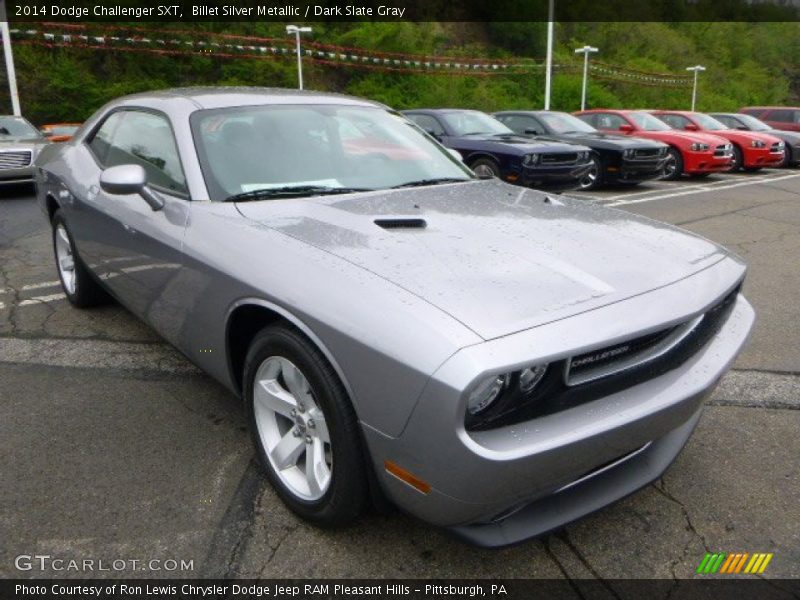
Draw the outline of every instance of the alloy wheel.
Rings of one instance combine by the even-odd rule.
[[[57,266],[61,280],[67,293],[71,295],[75,295],[77,287],[77,276],[75,268],[75,259],[71,243],[68,235],[66,229],[63,224],[59,223],[56,229],[55,236],[55,243]]]
[[[324,414],[316,401],[307,379],[294,363],[281,356],[271,356],[263,361],[256,372],[253,391],[255,420],[259,437],[271,467],[286,487],[298,498],[307,501],[317,501],[325,494],[331,484],[332,466],[332,447]]]

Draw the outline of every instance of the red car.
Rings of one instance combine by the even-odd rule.
[[[640,110],[618,110],[596,109],[573,113],[597,129],[660,141],[669,145],[668,156],[663,179],[675,180],[683,174],[700,177],[716,172],[730,171],[733,155],[732,146],[726,139],[702,132],[677,131],[648,112]]]
[[[756,171],[764,167],[780,167],[784,161],[785,143],[777,137],[762,133],[732,129],[710,116],[702,113],[686,111],[653,111],[654,115],[676,129],[713,134],[724,138],[733,144],[733,161],[732,170],[744,169],[750,171]]]
[[[770,126],[775,129],[800,132],[800,107],[744,107],[738,112],[753,116],[766,123]]]

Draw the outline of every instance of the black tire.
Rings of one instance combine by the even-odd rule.
[[[586,175],[579,179],[579,189],[586,191],[596,189],[603,185],[603,173],[601,160],[598,156],[593,154],[591,157],[592,167]]]
[[[699,173],[691,174],[690,177],[694,179],[698,179],[707,178],[710,174],[710,172],[706,172],[704,173]]]
[[[490,158],[480,158],[471,162],[470,167],[480,177],[489,177],[491,172],[491,176],[499,178],[501,174],[499,165],[496,161]]]
[[[763,167],[744,167],[743,170],[747,172],[756,172],[761,171]]]
[[[52,239],[57,271],[62,288],[69,302],[79,308],[87,308],[104,304],[109,302],[111,298],[108,294],[94,278],[79,256],[71,233],[61,210],[56,210],[52,219]],[[59,267],[56,246],[56,239],[60,227],[63,227],[70,244],[73,259],[75,283],[74,290],[70,290]]]
[[[791,147],[787,144],[785,147],[785,151],[784,160],[777,166],[780,168],[791,168],[793,165],[793,160],[794,160]]]
[[[348,524],[360,515],[367,505],[368,493],[365,458],[358,421],[346,392],[334,370],[313,344],[293,328],[283,325],[268,326],[257,334],[250,346],[244,365],[243,389],[250,431],[259,461],[275,491],[288,508],[304,519],[322,527],[330,527]],[[330,483],[323,496],[317,500],[307,500],[300,497],[282,481],[268,459],[258,428],[254,403],[254,388],[256,374],[261,364],[269,357],[284,357],[293,363],[307,380],[314,400],[323,413],[329,434],[332,459]]]
[[[665,173],[662,179],[664,180],[671,181],[680,178],[683,173],[684,165],[681,152],[677,148],[669,147],[667,154],[668,160],[665,166]]]
[[[735,172],[741,169],[743,164],[743,154],[741,149],[738,145],[733,145],[733,156],[731,164],[731,168],[729,172]]]

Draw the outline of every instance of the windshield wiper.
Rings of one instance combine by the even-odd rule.
[[[320,195],[329,195],[373,191],[373,188],[340,187],[320,186],[304,185],[306,186],[288,186],[259,189],[235,194],[225,198],[224,202],[237,202],[253,200],[285,198],[315,196]]]
[[[392,186],[392,189],[411,187],[416,187],[449,183],[471,181],[471,178],[463,178],[444,177],[440,178],[433,178],[407,182],[399,185]]]

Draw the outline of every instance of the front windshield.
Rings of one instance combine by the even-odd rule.
[[[631,120],[641,129],[649,131],[665,131],[673,129],[661,120],[646,112],[630,112],[628,115]]]
[[[736,118],[747,126],[749,130],[756,131],[767,131],[771,129],[767,124],[760,120],[752,116],[744,114],[737,114]]]
[[[27,121],[23,117],[5,116],[0,116],[0,136],[24,137],[37,138],[41,137],[40,133]]]
[[[304,105],[263,105],[197,111],[191,117],[192,128],[204,176],[212,199],[222,200],[244,193],[295,187],[332,190],[341,189],[383,189],[425,180],[449,179],[468,180],[474,177],[460,162],[403,116],[377,107],[308,104]]]
[[[462,136],[476,134],[514,134],[512,130],[495,118],[481,112],[464,110],[465,111],[452,111],[439,114],[456,136]]]
[[[708,130],[722,130],[729,129],[731,128],[714,118],[708,115],[700,113],[694,113],[692,116],[696,122],[700,125],[701,128]]]
[[[557,134],[576,133],[593,133],[597,131],[594,127],[574,116],[567,113],[559,112],[549,112],[547,113],[537,113],[538,118],[543,121],[550,131]]]

